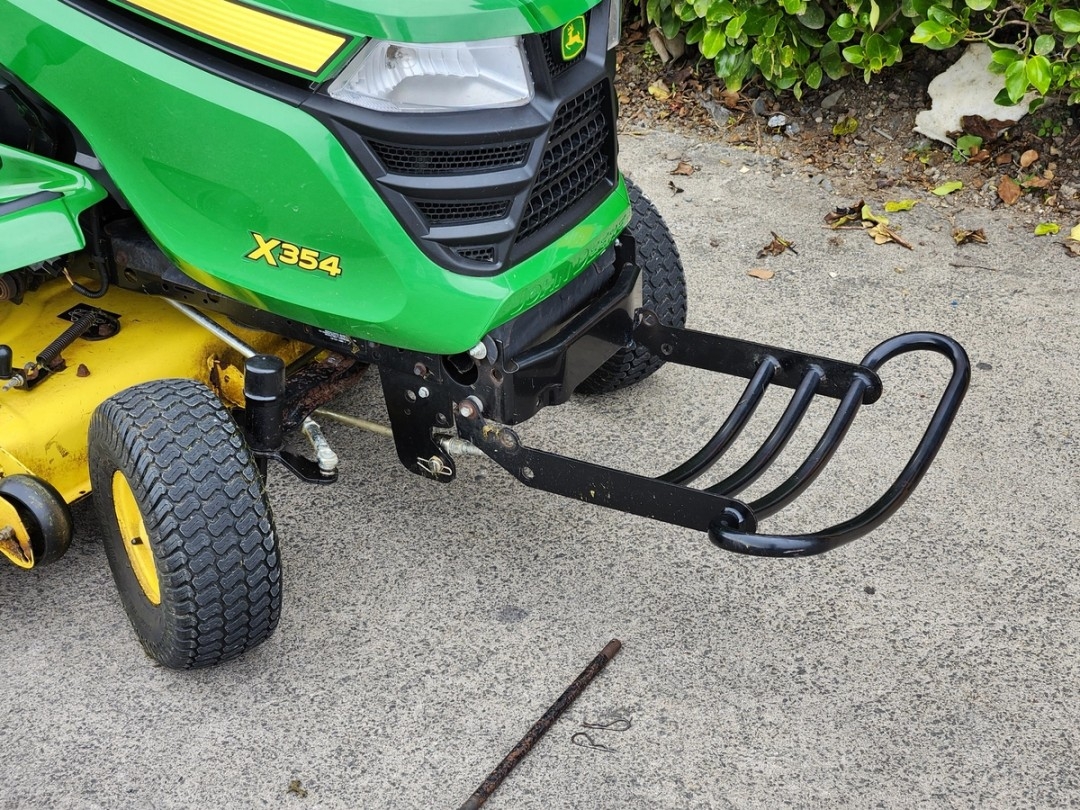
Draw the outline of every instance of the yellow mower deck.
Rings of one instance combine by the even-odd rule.
[[[0,342],[12,347],[16,371],[35,357],[72,324],[60,316],[76,305],[90,305],[119,316],[120,330],[114,337],[95,341],[79,339],[62,352],[67,368],[52,374],[30,390],[14,389],[0,393],[0,474],[30,473],[51,483],[69,504],[90,493],[87,453],[87,432],[91,414],[98,404],[110,396],[134,384],[167,377],[182,377],[199,380],[211,386],[225,400],[242,405],[242,363],[239,354],[161,299],[117,289],[110,290],[104,297],[92,301],[73,292],[66,282],[57,279],[27,297],[23,304],[0,303]],[[287,362],[301,355],[308,346],[265,333],[246,330],[219,318],[229,330],[261,352],[276,354]],[[80,366],[88,373],[80,377]]]

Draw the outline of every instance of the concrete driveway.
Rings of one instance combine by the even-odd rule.
[[[442,488],[404,472],[387,440],[329,423],[324,427],[345,465],[338,486],[306,489],[275,470],[270,487],[282,544],[287,588],[282,623],[273,639],[241,660],[207,672],[177,673],[154,666],[135,643],[112,585],[91,507],[79,505],[76,543],[60,564],[27,574],[0,568],[0,681],[6,686],[0,733],[5,748],[0,808],[452,808],[458,805],[611,637],[622,639],[623,651],[489,801],[490,808],[1073,807],[1080,805],[1080,483],[1078,260],[1009,211],[963,210],[963,192],[941,201],[922,191],[850,189],[806,175],[803,167],[666,134],[624,135],[621,163],[662,209],[680,246],[691,287],[690,326],[853,360],[884,338],[908,330],[941,330],[964,342],[976,367],[968,400],[936,464],[901,513],[873,534],[828,556],[776,562],[725,554],[699,534],[526,490],[483,459],[466,459],[454,484]],[[527,442],[656,474],[679,462],[715,430],[742,385],[668,367],[633,390],[555,408],[521,427]],[[905,460],[944,380],[944,363],[907,363],[886,374],[884,401],[863,413],[830,470],[801,502],[766,525],[778,531],[822,528],[868,504]],[[863,232],[823,230],[824,213],[865,196],[878,213],[884,200],[916,196],[919,206],[892,217],[914,249],[874,244]],[[334,407],[367,418],[385,419],[377,382],[370,378]],[[593,748],[571,743],[584,722],[628,720],[626,731],[592,731]],[[953,246],[952,224],[985,230],[990,245]],[[795,242],[797,253],[757,259],[772,231]],[[772,426],[762,419],[732,453],[740,459]],[[698,169],[689,177],[668,175],[681,157]],[[747,276],[755,266],[776,271],[771,281]],[[809,433],[793,442],[792,457],[816,438]]]

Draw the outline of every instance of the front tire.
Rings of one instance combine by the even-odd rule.
[[[204,386],[191,380],[169,379],[136,385],[104,401],[93,414],[89,432],[90,472],[96,507],[103,529],[106,554],[125,609],[138,638],[150,657],[173,669],[203,668],[230,660],[266,640],[277,626],[281,607],[281,575],[276,533],[260,475],[243,436],[219,400]]]
[[[17,474],[0,478],[0,499],[14,513],[12,522],[19,524],[14,533],[26,532],[22,537],[28,545],[29,554],[13,552],[7,556],[19,567],[25,569],[51,564],[64,555],[69,548],[73,533],[73,522],[69,507],[57,490],[48,482],[30,475]],[[4,510],[0,509],[0,525],[4,524],[3,518]]]
[[[627,229],[637,244],[637,261],[641,267],[643,307],[656,313],[663,324],[678,327],[685,326],[687,311],[687,291],[685,277],[678,251],[670,231],[655,206],[631,180],[625,179],[632,209],[632,217]],[[577,392],[588,395],[608,393],[630,386],[648,377],[661,367],[664,361],[643,347],[634,345],[619,350],[577,387]]]

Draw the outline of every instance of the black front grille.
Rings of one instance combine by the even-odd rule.
[[[432,176],[462,174],[499,170],[517,167],[524,163],[528,154],[530,143],[526,141],[491,146],[454,148],[405,146],[370,140],[370,145],[388,172],[408,176]]]
[[[496,259],[496,251],[494,245],[488,245],[454,249],[455,253],[462,258],[470,261],[482,263],[494,263]]]
[[[449,202],[426,200],[412,200],[417,208],[433,226],[439,226],[473,222],[483,222],[501,219],[508,214],[511,204],[510,200],[474,202]]]
[[[539,173],[528,202],[516,241],[521,242],[542,228],[587,194],[611,172],[611,161],[608,146],[612,136],[606,95],[608,84],[602,83],[593,86],[565,104],[557,113],[551,137],[542,159]]]

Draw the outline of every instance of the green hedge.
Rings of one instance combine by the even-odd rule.
[[[941,51],[972,40],[988,42],[994,53],[992,69],[1005,77],[999,102],[1016,103],[1032,89],[1042,96],[1065,95],[1069,104],[1080,103],[1080,11],[1075,0],[834,0],[633,0],[645,8],[647,19],[669,39],[685,34],[687,44],[696,46],[732,91],[757,74],[772,88],[801,94],[806,87],[817,89],[826,81],[860,70],[866,79],[901,61],[905,51],[917,45]]]

